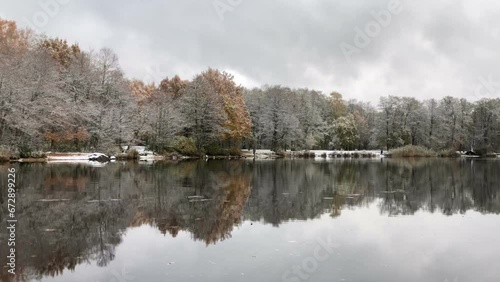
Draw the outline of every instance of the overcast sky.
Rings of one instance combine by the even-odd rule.
[[[376,102],[380,96],[389,95],[413,96],[420,99],[437,98],[448,95],[476,100],[485,97],[500,97],[500,56],[500,2],[493,0],[427,0],[419,1],[401,0],[400,6],[387,0],[149,0],[0,0],[0,17],[17,21],[20,26],[31,27],[50,36],[58,36],[80,44],[85,49],[110,47],[119,55],[121,65],[127,77],[159,82],[163,77],[178,74],[187,80],[210,66],[233,73],[239,83],[248,87],[277,84],[321,90],[325,93],[339,91],[347,98]],[[359,31],[369,28],[368,41],[359,40]],[[55,7],[43,8],[44,3],[60,3]],[[385,16],[377,24],[374,13]]]

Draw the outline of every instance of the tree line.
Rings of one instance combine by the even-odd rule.
[[[326,95],[319,91],[307,89],[294,89],[282,86],[264,86],[260,88],[248,89],[236,84],[231,74],[211,68],[186,81],[178,76],[163,79],[158,85],[126,78],[120,67],[117,55],[110,49],[84,51],[76,44],[69,44],[66,40],[38,35],[29,30],[18,28],[15,22],[0,19],[0,144],[22,151],[40,150],[81,151],[99,150],[110,153],[120,150],[120,145],[140,144],[158,152],[176,152],[192,155],[215,154],[237,154],[240,149],[304,150],[315,149],[388,149],[409,145],[419,145],[438,150],[448,149],[463,150],[498,151],[500,146],[500,99],[484,99],[474,102],[449,96],[422,101],[415,98],[392,96],[382,97],[377,107],[362,101],[346,100],[337,92]]]

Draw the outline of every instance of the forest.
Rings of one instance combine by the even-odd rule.
[[[449,150],[493,152],[500,152],[500,98],[471,101],[452,97],[453,92],[441,99],[421,100],[396,93],[382,97],[377,105],[355,100],[346,100],[339,92],[325,93],[308,89],[297,89],[276,85],[247,89],[237,84],[230,73],[210,68],[192,78],[167,77],[157,84],[128,78],[120,68],[118,56],[110,49],[83,51],[78,45],[59,38],[52,38],[18,27],[15,22],[0,19],[0,142],[2,151],[16,151],[26,155],[36,151],[84,152],[95,151],[112,154],[120,151],[122,145],[143,145],[158,153],[174,152],[193,156],[238,154],[241,149],[271,149],[276,152],[287,150],[335,149],[340,150],[390,149],[410,145],[419,145],[435,150]]]

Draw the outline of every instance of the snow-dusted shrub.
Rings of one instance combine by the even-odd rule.
[[[197,150],[195,141],[191,138],[184,137],[180,136],[177,136],[174,142],[174,150],[183,155],[189,156],[193,156],[197,155]]]
[[[7,146],[0,146],[0,163],[5,162],[7,162],[16,155],[14,150],[11,148]]]

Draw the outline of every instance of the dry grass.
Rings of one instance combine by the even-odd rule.
[[[403,158],[422,157],[436,157],[437,155],[434,151],[424,147],[420,146],[418,146],[408,145],[403,147],[391,150],[388,154],[389,157],[398,158]]]
[[[445,158],[459,158],[461,155],[456,150],[452,149],[448,149],[446,150],[442,150],[437,153],[438,157]]]

